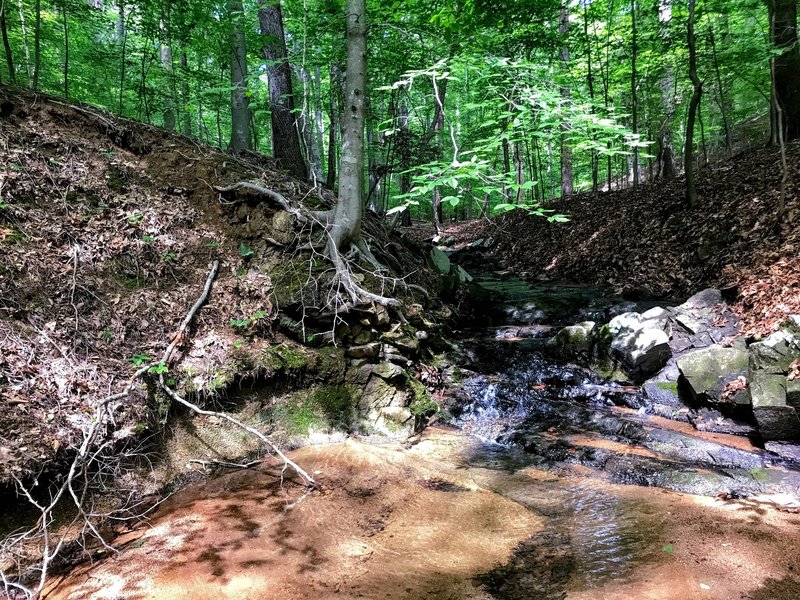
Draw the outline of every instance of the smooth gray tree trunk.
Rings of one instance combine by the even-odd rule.
[[[247,95],[247,77],[246,44],[242,24],[242,0],[228,0],[228,10],[232,21],[231,38],[231,123],[232,121],[230,148],[234,150],[247,150],[251,148],[250,133],[249,103]]]
[[[365,0],[346,0],[347,42],[347,63],[345,87],[345,109],[342,116],[342,149],[340,161],[338,199],[330,232],[332,244],[339,250],[345,249],[360,242],[361,224],[363,213],[364,185],[364,142],[366,75],[366,17]]]

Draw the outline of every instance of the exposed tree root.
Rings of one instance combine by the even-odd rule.
[[[17,576],[12,576],[7,572],[9,567],[0,568],[0,582],[6,597],[39,600],[47,582],[52,564],[68,543],[68,536],[75,536],[75,527],[79,529],[77,542],[85,551],[90,538],[100,543],[106,551],[117,552],[104,538],[97,525],[101,520],[115,518],[116,511],[105,513],[95,513],[90,497],[96,492],[105,489],[99,474],[111,459],[105,452],[112,449],[114,441],[108,434],[108,426],[113,424],[114,403],[127,397],[132,392],[136,382],[153,368],[159,368],[159,383],[162,390],[173,400],[189,408],[198,414],[222,418],[250,433],[268,446],[284,463],[282,474],[290,467],[310,486],[316,486],[313,478],[285,454],[261,432],[224,413],[205,410],[184,399],[166,385],[163,366],[168,365],[176,348],[185,341],[187,331],[197,313],[207,300],[219,269],[219,262],[214,260],[202,292],[187,313],[160,361],[141,366],[127,382],[122,391],[107,396],[98,401],[92,418],[84,430],[82,442],[76,451],[67,473],[57,487],[51,490],[48,502],[38,501],[31,490],[18,479],[17,483],[20,494],[41,513],[37,521],[30,529],[16,531],[0,541],[0,554],[5,562],[11,562],[19,572]],[[63,501],[69,499],[76,514],[69,525],[60,527],[61,534],[55,531],[56,508]],[[35,548],[42,553],[36,566],[25,570],[20,566],[29,559],[30,548]],[[157,505],[126,518],[142,518]],[[33,583],[27,584],[25,579],[34,579]],[[125,511],[137,507],[128,505]]]

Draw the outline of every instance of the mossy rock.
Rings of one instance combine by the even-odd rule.
[[[345,384],[318,387],[296,393],[289,399],[268,409],[264,416],[290,435],[307,435],[310,431],[335,430],[352,430],[356,424],[356,395],[353,387]]]

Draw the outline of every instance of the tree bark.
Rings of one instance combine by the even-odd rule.
[[[327,188],[333,190],[335,186],[337,177],[337,158],[338,152],[337,133],[340,129],[340,125],[338,116],[340,111],[340,104],[341,78],[339,69],[337,65],[332,63],[330,67],[329,76],[330,99],[329,106],[330,126],[328,138],[328,154],[326,180],[325,184]]]
[[[338,198],[330,231],[331,244],[339,251],[358,244],[360,240],[364,193],[364,136],[366,80],[366,38],[367,34],[365,0],[346,0],[347,48],[347,63],[345,89],[345,110],[342,116],[342,127],[343,135],[339,179]]]
[[[439,84],[433,79],[434,91],[434,98],[435,104],[434,117],[431,130],[433,135],[436,151],[436,157],[441,159],[443,146],[441,137],[444,125],[444,104],[446,99],[447,85],[448,79],[443,79]],[[433,191],[432,199],[433,211],[433,220],[437,233],[442,231],[443,227],[442,199],[440,187],[436,187]]]
[[[659,85],[660,89],[663,120],[660,125],[658,137],[659,147],[657,160],[658,164],[658,175],[664,179],[670,179],[676,176],[677,171],[674,152],[673,125],[675,107],[674,88],[675,82],[674,69],[671,64],[665,64]],[[671,46],[672,40],[671,31],[672,9],[671,0],[660,0],[657,6],[662,40],[666,51]]]
[[[400,169],[399,180],[399,191],[401,195],[407,194],[411,189],[411,177],[409,171],[411,167],[412,150],[411,139],[411,135],[409,127],[409,113],[406,101],[403,98],[399,103],[398,114],[399,128],[395,142],[399,158]],[[404,226],[411,226],[411,213],[409,208],[402,212],[401,219],[401,224]]]
[[[768,0],[770,23],[770,35],[773,46],[781,53],[773,55],[773,82],[774,88],[772,113],[776,112],[776,103],[780,105],[784,131],[784,140],[789,141],[800,137],[800,78],[797,73],[800,68],[800,50],[798,46],[797,21],[797,0]]]
[[[16,85],[16,77],[12,52],[8,35],[8,32],[6,16],[6,4],[7,0],[0,0],[0,29],[2,33],[2,37],[6,61],[10,82]]]
[[[305,180],[308,174],[306,164],[302,152],[299,133],[294,112],[294,99],[292,85],[291,67],[288,61],[281,8],[280,3],[273,0],[259,0],[259,15],[260,31],[263,41],[263,53],[268,62],[268,66],[272,143],[273,155],[280,166],[298,179]]]
[[[249,105],[247,94],[247,70],[245,37],[242,26],[242,0],[228,0],[228,11],[232,22],[231,35],[231,123],[232,121],[230,148],[234,150],[246,150],[251,148],[250,132]]]
[[[632,112],[632,131],[634,135],[638,133],[638,109],[637,86],[637,26],[636,13],[637,7],[636,0],[631,0],[632,39],[631,46],[631,90]],[[634,146],[632,158],[632,184],[635,190],[639,184],[639,148]]]
[[[566,122],[561,125],[562,132],[560,143],[561,147],[560,156],[561,184],[561,197],[572,195],[573,191],[572,150],[567,139],[567,132],[571,131],[571,126]],[[565,72],[568,68],[570,56],[567,38],[569,31],[569,10],[566,5],[561,10],[559,24],[559,32],[563,37],[563,45],[561,49],[561,59]],[[564,102],[569,102],[571,93],[569,86],[561,86],[560,91]]]
[[[690,103],[687,124],[684,160],[684,166],[686,178],[686,199],[691,208],[695,208],[698,204],[698,199],[694,176],[693,149],[694,128],[697,112],[702,96],[702,83],[699,79],[697,72],[696,39],[694,30],[695,8],[695,0],[689,0],[688,7],[689,12],[687,26],[689,61],[689,76],[692,82],[694,90]]]
[[[726,151],[730,154],[732,147],[731,135],[729,121],[726,99],[724,91],[715,38],[713,27],[709,30],[709,40],[711,45],[714,68],[717,87],[718,99],[721,116],[723,123],[724,135]]]
[[[166,130],[170,131],[174,131],[176,127],[176,116],[174,106],[174,97],[172,93],[173,87],[172,82],[174,78],[172,59],[172,52],[168,40],[167,43],[162,43],[159,48],[159,53],[161,65],[167,79],[167,92],[164,104],[163,113],[163,125]]]
[[[39,80],[41,61],[41,0],[35,0],[34,5],[35,18],[34,25],[34,55],[33,76],[31,88],[38,89],[39,85]]]

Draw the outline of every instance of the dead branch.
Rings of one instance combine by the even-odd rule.
[[[244,181],[240,181],[226,186],[214,186],[215,190],[222,193],[242,189],[261,194],[273,200],[287,212],[295,217],[299,222],[304,223],[308,220],[308,217],[302,210],[292,206],[289,202],[282,194],[256,183]]]

